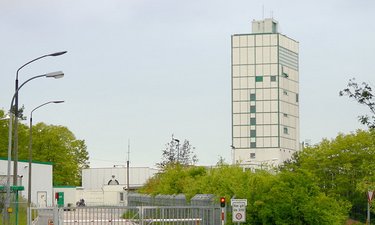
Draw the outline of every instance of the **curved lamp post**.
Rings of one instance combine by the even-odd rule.
[[[19,71],[26,66],[36,61],[46,57],[55,56],[59,56],[64,54],[68,52],[66,51],[59,51],[61,52],[57,52],[41,56],[29,61],[18,68],[16,72],[15,89],[15,94],[16,92],[15,99],[14,112],[15,116],[15,120],[14,131],[15,129],[14,136],[14,158],[13,175],[14,173],[13,182],[15,184],[17,184],[18,166],[18,93],[17,93],[19,89],[18,84],[19,84],[18,77]]]
[[[32,169],[32,120],[33,112],[38,109],[48,104],[54,103],[55,104],[64,103],[64,101],[60,101],[50,101],[42,104],[36,107],[31,111],[30,115],[29,136],[29,160],[28,167],[29,165],[28,172],[28,207],[31,207],[31,187]]]
[[[4,220],[8,221],[9,223],[9,214],[8,209],[10,205],[10,181],[11,161],[11,156],[12,150],[11,152],[12,144],[12,124],[13,116],[12,107],[15,99],[18,94],[19,90],[27,83],[32,80],[43,77],[50,78],[56,78],[54,79],[62,78],[65,74],[61,71],[57,71],[59,72],[54,72],[35,76],[29,79],[22,83],[20,87],[16,90],[12,98],[10,106],[9,115],[9,120],[8,147],[8,152],[7,179],[6,198],[4,210],[8,210],[7,211],[4,215]],[[16,183],[12,183],[16,185],[17,185],[17,181]],[[17,121],[15,118],[15,122]]]

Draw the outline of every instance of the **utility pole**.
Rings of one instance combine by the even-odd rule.
[[[130,175],[129,177],[130,172],[129,174],[130,164],[129,166],[130,162],[130,141],[128,138],[128,150],[127,165],[127,197],[129,194],[130,183],[129,181]]]

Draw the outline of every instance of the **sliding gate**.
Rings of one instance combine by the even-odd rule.
[[[141,206],[139,207],[71,207],[49,208],[31,208],[29,212],[29,221],[31,220],[32,225],[84,225],[146,225],[150,224],[165,225],[171,225],[175,224],[184,225],[221,225],[221,208],[213,206],[158,206]]]

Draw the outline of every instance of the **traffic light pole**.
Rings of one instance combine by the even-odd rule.
[[[225,197],[221,197],[220,199],[221,215],[221,225],[225,225],[225,211],[226,207],[224,206],[226,206],[226,202]]]

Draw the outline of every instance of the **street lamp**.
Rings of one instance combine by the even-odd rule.
[[[57,71],[59,72],[54,72],[35,76],[27,80],[21,84],[15,92],[12,98],[10,106],[9,115],[9,120],[8,147],[8,152],[7,179],[7,183],[6,198],[4,210],[8,210],[8,209],[10,205],[10,180],[11,160],[11,156],[12,150],[11,152],[12,144],[12,129],[13,111],[12,113],[13,104],[19,91],[24,85],[30,81],[35,79],[44,77],[49,78],[56,78],[54,79],[62,78],[65,74],[61,71]],[[4,220],[9,221],[9,212],[7,211],[4,215]],[[16,173],[12,175],[16,178],[16,182],[13,182],[14,185],[17,185],[17,173]],[[17,115],[15,118],[15,123],[17,120]],[[14,110],[17,111],[17,109]],[[16,122],[15,125],[17,124]]]
[[[177,142],[177,163],[179,163],[180,152],[179,149],[180,140],[178,139],[176,139],[172,137],[172,140],[176,142]]]
[[[16,73],[15,88],[15,92],[16,94],[15,99],[14,112],[15,116],[15,120],[14,131],[15,129],[14,136],[14,160],[13,175],[14,173],[13,182],[15,184],[17,184],[18,164],[18,115],[18,92],[19,88],[18,83],[19,85],[18,75],[20,70],[31,63],[46,57],[53,56],[53,57],[62,55],[68,52],[66,51],[59,51],[61,52],[57,52],[49,54],[44,55],[36,58],[27,62],[17,69]]]
[[[53,104],[64,103],[64,101],[50,101],[36,107],[31,111],[30,115],[29,136],[29,161],[28,166],[29,164],[28,175],[28,207],[31,207],[31,187],[32,169],[32,116],[34,111],[48,104],[55,103]]]

